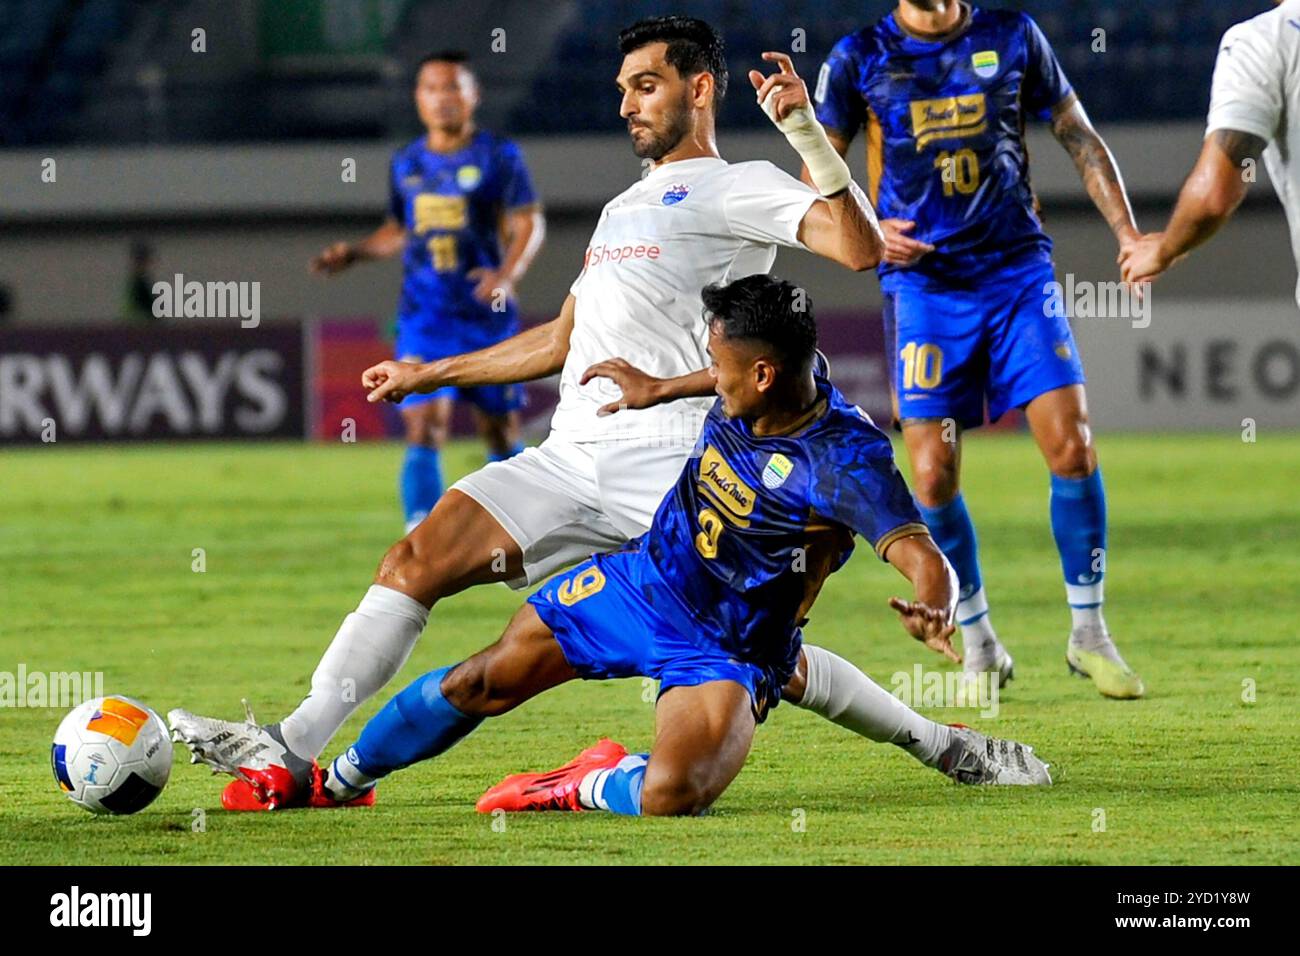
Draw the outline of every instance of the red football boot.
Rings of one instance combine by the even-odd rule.
[[[376,798],[376,788],[372,787],[369,791],[351,800],[343,802],[336,801],[325,789],[323,784],[324,776],[318,765],[313,762],[310,792],[295,786],[288,800],[279,795],[282,791],[271,791],[278,795],[272,799],[264,797],[268,791],[243,779],[237,779],[228,784],[222,793],[221,801],[224,808],[231,811],[263,811],[306,807],[323,809],[349,807],[373,806]]]
[[[578,801],[579,784],[590,771],[615,767],[628,753],[623,746],[607,738],[602,738],[597,744],[583,751],[571,761],[560,768],[545,773],[522,773],[509,776],[485,792],[475,806],[480,813],[490,813],[498,809],[514,812],[530,810],[556,810],[579,811],[586,809]]]

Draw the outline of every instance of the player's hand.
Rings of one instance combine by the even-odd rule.
[[[382,401],[399,402],[408,395],[420,389],[416,386],[424,384],[420,376],[423,366],[417,363],[386,360],[365,370],[362,375],[362,384],[368,391],[367,400],[372,403]]]
[[[478,301],[484,304],[491,304],[497,301],[510,300],[514,298],[514,283],[500,271],[485,267],[477,267],[465,273],[469,279],[477,283],[473,291],[473,297]]]
[[[1170,268],[1176,260],[1170,260],[1162,250],[1164,235],[1163,231],[1142,235],[1122,245],[1117,261],[1120,268],[1123,281],[1130,284],[1135,284],[1152,281]]]
[[[778,71],[765,77],[759,70],[750,70],[748,76],[755,89],[758,103],[763,106],[770,95],[774,99],[766,105],[769,115],[778,123],[787,118],[791,112],[802,107],[810,107],[810,100],[805,83],[795,72],[791,58],[783,52],[770,51],[762,53],[762,59],[777,63]]]
[[[932,244],[924,242],[907,235],[916,225],[914,221],[895,219],[881,219],[880,224],[885,237],[885,244],[881,261],[896,266],[911,266],[936,247]]]
[[[962,659],[952,646],[951,639],[956,630],[955,625],[949,622],[948,612],[944,609],[932,607],[921,602],[910,602],[893,596],[889,601],[889,606],[899,614],[901,623],[911,636],[955,663],[961,664]]]
[[[344,270],[356,261],[357,256],[351,245],[345,242],[337,242],[327,247],[309,262],[309,271],[315,274],[333,275]]]
[[[599,417],[616,413],[621,409],[644,409],[661,403],[663,380],[647,374],[621,358],[612,358],[592,365],[584,372],[579,384],[584,385],[595,378],[608,378],[622,390],[622,397],[617,401],[606,404],[596,411]]]

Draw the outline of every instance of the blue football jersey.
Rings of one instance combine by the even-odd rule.
[[[432,327],[450,323],[471,339],[462,343],[468,349],[500,340],[502,331],[516,323],[516,306],[512,300],[503,311],[493,311],[491,304],[478,302],[472,295],[476,282],[467,273],[478,267],[496,268],[501,264],[500,217],[503,211],[533,204],[538,200],[520,150],[513,142],[486,131],[478,131],[464,149],[447,155],[430,151],[423,137],[396,151],[391,162],[390,215],[409,231],[403,260],[404,274],[398,313],[399,323]]]
[[[879,266],[882,288],[891,292],[911,282],[921,286],[972,284],[1003,263],[1021,263],[1034,256],[1050,262],[1051,242],[1043,231],[1030,181],[1024,133],[1026,118],[1044,119],[1073,91],[1043,32],[1028,15],[1018,12],[973,8],[964,26],[939,41],[922,40],[904,31],[892,14],[838,42],[821,68],[814,96],[817,116],[825,126],[849,138],[865,128],[869,194],[881,217],[915,221],[911,235],[937,248],[911,267]]]
[[[748,423],[724,416],[719,401],[708,414],[694,453],[672,491],[663,500],[646,535],[631,546],[645,550],[682,605],[677,611],[659,606],[684,634],[696,634],[742,661],[778,665],[799,648],[794,635],[827,576],[842,565],[853,551],[853,533],[860,534],[881,555],[898,538],[927,531],[896,465],[888,438],[826,379],[817,376],[818,402],[801,423],[784,435],[756,437]]]

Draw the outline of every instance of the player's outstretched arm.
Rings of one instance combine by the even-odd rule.
[[[803,160],[807,179],[826,200],[812,204],[800,224],[797,238],[812,251],[857,271],[873,268],[879,264],[884,246],[884,237],[869,199],[854,182],[841,153],[829,139],[826,131],[814,114],[805,84],[795,71],[790,57],[784,53],[771,51],[763,53],[763,59],[777,64],[778,71],[765,77],[757,69],[749,72],[760,105]]]
[[[406,230],[397,220],[389,218],[370,235],[356,243],[339,242],[331,244],[309,262],[309,271],[319,274],[334,275],[357,262],[391,257],[401,252],[406,242]]]
[[[1197,247],[1209,240],[1230,218],[1243,200],[1248,190],[1248,178],[1243,172],[1251,162],[1257,163],[1267,143],[1257,135],[1230,129],[1217,129],[1206,138],[1196,165],[1181,189],[1176,207],[1164,231],[1145,235],[1121,252],[1119,259],[1123,280],[1136,283],[1153,280]]]
[[[961,658],[952,646],[951,637],[955,632],[954,618],[958,594],[956,575],[942,553],[928,534],[916,534],[901,538],[888,545],[884,557],[913,584],[914,600],[909,601],[893,596],[888,603],[898,614],[905,630],[928,647],[960,664]]]
[[[1115,235],[1122,250],[1139,235],[1127,193],[1117,164],[1111,151],[1092,125],[1076,94],[1071,93],[1052,110],[1051,130],[1054,136],[1072,158],[1087,192]]]
[[[362,374],[362,385],[369,390],[368,400],[397,402],[413,393],[429,393],[446,386],[477,386],[519,383],[542,378],[560,371],[568,354],[570,338],[573,329],[575,297],[569,295],[558,317],[550,322],[531,328],[485,349],[424,363],[385,361],[369,368]]]

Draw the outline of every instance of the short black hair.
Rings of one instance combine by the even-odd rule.
[[[416,65],[413,74],[413,78],[418,81],[419,75],[425,65],[432,63],[449,63],[464,67],[472,73],[468,55],[464,50],[454,49],[445,49],[428,53],[421,58]]]
[[[651,43],[665,42],[667,46],[665,58],[667,63],[675,67],[683,77],[690,77],[706,71],[713,75],[715,88],[714,99],[715,106],[721,102],[727,90],[728,75],[724,44],[721,36],[709,23],[696,18],[674,15],[645,18],[622,30],[618,38],[620,52],[625,55]]]
[[[811,367],[817,345],[817,332],[811,299],[803,289],[788,281],[766,274],[754,274],[726,284],[713,283],[703,288],[704,318],[709,323],[718,322],[727,338],[757,341],[772,348],[781,364],[789,370],[803,372]]]

